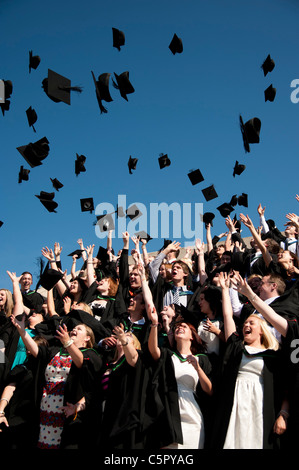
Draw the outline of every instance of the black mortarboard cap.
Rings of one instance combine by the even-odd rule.
[[[83,88],[78,86],[72,87],[71,85],[71,81],[63,76],[49,69],[48,70],[48,77],[44,79],[42,83],[42,87],[47,95],[52,101],[56,102],[63,102],[69,105],[71,104],[71,91],[75,91],[81,93]]]
[[[220,213],[225,219],[234,209],[231,205],[227,203],[223,203],[223,204],[217,207],[217,211],[218,209]]]
[[[275,66],[275,62],[274,61],[269,54],[263,63],[261,67],[263,69],[264,75],[265,76],[268,74],[266,73],[272,72]]]
[[[172,243],[172,240],[164,239],[164,242],[162,248],[158,251],[160,252],[166,248],[167,248],[168,245]]]
[[[0,221],[0,227],[2,227],[4,222],[2,221]]]
[[[213,223],[212,222],[215,217],[214,213],[209,212],[205,212],[207,213],[204,213],[202,217],[202,221],[206,224],[205,225],[206,228],[209,223],[212,227],[213,225]]]
[[[104,73],[100,75],[99,76],[97,81],[94,74],[92,70],[92,75],[96,91],[97,100],[101,111],[101,113],[107,113],[107,109],[103,106],[102,101],[110,102],[113,101],[113,100],[110,94],[109,87],[109,81],[111,74],[109,73]]]
[[[235,175],[241,175],[241,174],[246,168],[247,167],[243,164],[239,164],[239,163],[240,162],[236,161],[233,172],[233,177],[235,177]]]
[[[99,246],[99,248],[96,256],[95,256],[97,259],[102,261],[102,264],[106,264],[108,262],[109,258],[108,251],[107,253],[107,248],[105,248],[101,246]]]
[[[193,186],[205,180],[200,170],[198,169],[197,169],[188,173],[188,176]]]
[[[94,209],[94,202],[92,197],[88,198],[86,198],[80,199],[81,209],[82,212],[88,212],[88,210],[91,214]]]
[[[208,187],[203,189],[202,192],[207,202],[218,197],[218,195],[214,187],[214,185],[212,185]]]
[[[34,125],[37,120],[37,114],[35,110],[30,106],[26,111],[27,118],[29,126],[33,128],[34,132],[36,132]]]
[[[241,193],[243,194],[238,197],[238,204],[245,207],[248,207],[248,195],[244,193]]]
[[[140,239],[144,239],[148,242],[153,239],[152,238],[152,237],[144,231],[142,231],[135,233],[135,236]]]
[[[39,283],[43,288],[49,291],[50,290],[56,285],[58,281],[62,279],[63,275],[61,272],[53,269],[48,269],[43,272],[41,277]]]
[[[56,210],[55,210],[58,206],[58,204],[53,200],[55,196],[54,191],[53,193],[49,193],[44,191],[40,191],[40,195],[36,195],[37,199],[38,197],[40,201],[49,212],[55,212],[56,214]]]
[[[113,47],[117,48],[120,52],[120,47],[124,45],[125,43],[125,36],[123,32],[116,28],[112,27],[113,37]]]
[[[142,213],[136,204],[134,204],[128,208],[126,212],[126,216],[130,218],[131,220],[135,220],[141,216],[142,214]]]
[[[29,169],[25,169],[22,165],[20,168],[19,174],[18,183],[21,183],[23,181],[28,181],[29,179],[29,175],[30,171]]]
[[[44,137],[34,143],[30,143],[27,145],[18,147],[17,149],[32,168],[36,166],[42,165],[42,161],[48,156],[49,152],[49,143],[48,138]]]
[[[158,159],[160,168],[161,169],[162,169],[166,167],[170,166],[171,162],[167,154],[163,155],[162,153]]]
[[[76,249],[78,250],[75,250],[66,256],[73,256],[77,255],[77,256],[79,260],[82,256],[82,252],[83,254],[84,250]]]
[[[115,229],[115,226],[112,214],[103,214],[105,215],[97,216],[97,222],[96,224],[99,228],[101,232],[110,231]]]
[[[265,102],[268,101],[273,102],[275,98],[276,94],[276,88],[274,88],[272,84],[264,91]]]
[[[183,49],[183,46],[181,38],[179,38],[175,33],[172,39],[170,45],[169,43],[169,48],[173,54],[180,53],[182,53]]]
[[[128,101],[127,96],[125,95],[135,92],[135,90],[131,83],[129,79],[129,71],[126,71],[118,75],[114,73],[117,83],[112,79],[113,85],[115,88],[119,90],[122,97],[127,101]]]
[[[86,161],[86,157],[84,155],[80,155],[80,157],[76,152],[75,169],[75,174],[78,176],[81,172],[85,172],[86,170],[85,166],[84,165]]]
[[[136,168],[138,160],[137,158],[132,158],[130,155],[128,163],[129,173],[132,174],[132,170],[136,170]]]
[[[0,97],[3,100],[0,100],[0,105],[2,112],[2,113],[4,117],[5,111],[8,111],[10,107],[10,101],[9,99],[12,93],[13,89],[13,85],[11,80],[2,80],[2,82],[4,85],[4,97]],[[3,101],[4,99],[4,103]]]
[[[197,312],[190,309],[181,304],[179,305],[175,305],[175,312],[177,316],[176,317],[173,327],[175,328],[177,324],[181,322],[188,323],[192,325],[193,325],[196,330],[197,331],[201,318],[199,314]]]
[[[250,152],[250,148],[249,144],[259,143],[260,139],[259,137],[261,126],[261,122],[259,118],[255,117],[251,119],[244,124],[244,123],[242,118],[240,114],[240,127],[242,135],[244,148],[246,152]]]
[[[238,198],[237,195],[233,195],[229,203],[231,206],[236,206],[238,202]]]
[[[50,179],[52,183],[54,188],[58,191],[64,186],[57,178],[52,179],[51,177]]]
[[[37,55],[33,55],[33,53],[31,49],[29,52],[29,73],[31,73],[31,69],[32,69],[36,70],[39,65],[41,60],[39,56]]]

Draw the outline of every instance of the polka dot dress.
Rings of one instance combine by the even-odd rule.
[[[61,435],[65,419],[63,411],[61,409],[63,405],[65,383],[69,373],[72,361],[71,356],[61,356],[59,352],[53,358],[47,366],[45,373],[46,383],[43,390],[43,394],[41,402],[40,423],[40,429],[38,445],[39,448],[48,449],[58,449],[61,441]]]

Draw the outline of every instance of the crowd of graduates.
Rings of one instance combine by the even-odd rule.
[[[109,449],[264,449],[292,449],[299,429],[299,374],[297,348],[299,336],[299,280],[298,245],[299,215],[287,213],[285,227],[278,229],[274,220],[266,219],[264,208],[259,204],[256,226],[248,215],[240,214],[239,219],[225,218],[225,231],[218,236],[212,236],[213,225],[207,216],[204,220],[206,241],[197,239],[194,248],[183,249],[179,241],[165,240],[161,250],[153,255],[148,250],[148,240],[123,232],[123,248],[114,254],[111,231],[107,237],[107,246],[97,248],[78,239],[79,248],[72,255],[71,275],[67,276],[62,260],[63,250],[59,243],[41,249],[42,269],[36,289],[32,288],[32,273],[25,271],[19,274],[7,271],[12,283],[12,290],[0,289],[0,442],[8,449],[98,449],[105,452]],[[251,234],[250,241],[241,237],[248,228]]]

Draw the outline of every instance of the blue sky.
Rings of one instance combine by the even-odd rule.
[[[116,207],[119,195],[125,195],[128,206],[140,202],[148,211],[152,203],[180,204],[188,203],[194,213],[196,204],[203,203],[203,212],[214,212],[212,235],[225,231],[226,227],[217,207],[235,195],[248,194],[248,208],[236,206],[236,213],[246,212],[258,224],[257,207],[260,202],[266,207],[266,217],[274,219],[280,230],[286,221],[285,214],[291,212],[299,213],[299,208],[295,196],[299,191],[297,182],[299,103],[291,102],[291,82],[299,77],[298,40],[299,2],[290,0],[216,1],[188,0],[184,2],[175,0],[153,1],[118,0],[103,2],[98,0],[53,2],[0,0],[0,16],[1,34],[0,46],[1,68],[0,78],[14,82],[10,108],[0,119],[2,174],[0,190],[2,200],[0,218],[4,223],[0,229],[1,257],[0,286],[12,288],[6,270],[20,272],[27,270],[32,272],[36,284],[38,269],[36,263],[43,246],[53,247],[55,242],[61,243],[63,268],[70,272],[71,260],[67,255],[78,247],[77,240],[82,237],[84,244],[106,245],[106,239],[98,239],[95,230],[95,213],[81,212],[80,198],[93,197],[95,206],[106,201]],[[111,103],[102,103],[108,108],[108,114],[101,114],[97,103],[91,71],[98,77],[102,73],[119,74],[127,70],[135,92],[124,100],[110,82]],[[71,95],[71,105],[51,102],[40,86],[48,72],[48,68],[72,80],[72,85],[83,86],[83,93]],[[40,167],[30,168],[16,148],[47,136],[51,151]],[[251,145],[251,153],[245,153],[239,126],[240,113],[245,121],[257,116],[262,122],[259,144]],[[58,204],[57,213],[49,213],[35,196],[41,191],[54,192]],[[120,52],[112,46],[112,26],[125,32],[126,42]],[[183,40],[183,53],[172,55],[168,46],[175,32]],[[73,168],[77,154],[86,156],[86,172],[76,176]],[[28,125],[25,111],[30,105],[37,111],[36,134]],[[277,65],[265,78],[260,66],[269,53]],[[202,173],[205,181],[192,187],[187,174],[198,167]],[[28,74],[29,49],[42,58],[39,67]],[[206,203],[201,190],[213,184],[219,197]],[[271,83],[277,90],[275,102],[264,102],[264,91]],[[18,175],[21,164],[30,170],[29,180],[18,184]],[[164,152],[171,160],[171,166],[160,170],[157,159]],[[246,169],[240,176],[232,177],[235,160],[246,165]],[[163,243],[163,236],[149,242],[148,251],[158,250]],[[127,165],[130,155],[138,160],[136,169],[130,176]],[[57,177],[65,186],[56,193],[49,179]],[[113,246],[116,251],[122,247],[122,239],[113,238]],[[130,226],[130,233],[142,229],[137,223]],[[191,243],[183,235],[179,240],[182,245]],[[248,235],[246,227],[242,234]]]

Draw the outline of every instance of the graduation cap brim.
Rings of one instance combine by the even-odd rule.
[[[199,168],[188,173],[188,176],[192,185],[195,185],[205,180]]]
[[[94,74],[92,70],[91,72],[92,76],[95,87],[97,100],[101,113],[107,113],[107,109],[103,106],[102,101],[103,100],[107,102],[109,102],[113,101],[109,91],[109,81],[111,74],[109,73],[104,73],[99,76],[97,81]]]
[[[247,167],[243,164],[239,164],[239,163],[240,162],[236,161],[233,171],[233,177],[235,177],[235,175],[241,175],[246,168]]]
[[[142,213],[136,204],[134,204],[128,208],[126,212],[126,216],[132,220],[136,220],[137,218],[141,217]]]
[[[101,232],[104,232],[114,230],[115,228],[114,220],[113,219],[112,214],[103,214],[105,215],[97,216],[97,220],[96,224],[99,228]]]
[[[203,189],[202,192],[203,196],[204,196],[206,201],[209,201],[214,199],[218,197],[218,195],[214,187],[214,185],[212,185],[208,187]]]
[[[63,102],[69,105],[71,104],[71,91],[81,92],[83,90],[79,87],[71,87],[71,80],[57,73],[50,69],[48,69],[48,77],[43,81],[44,89],[49,98],[56,102]]]
[[[30,143],[24,146],[17,147],[17,149],[29,165],[33,168],[42,165],[42,161],[48,156],[49,152],[49,142],[47,138],[43,136],[43,138],[33,143]]]
[[[183,44],[181,38],[179,38],[175,33],[168,47],[172,53],[172,54],[181,53],[183,52]]]
[[[213,226],[213,223],[212,222],[215,217],[215,214],[214,214],[210,212],[206,212],[208,213],[204,213],[202,217],[202,221],[204,222],[206,226],[209,224],[212,226]]]
[[[136,170],[136,168],[138,160],[139,159],[135,158],[130,157],[128,161],[128,163],[129,173],[132,174],[132,170]]]
[[[112,27],[113,37],[113,47],[117,48],[120,52],[121,49],[121,46],[125,45],[125,35],[123,32],[116,28]]]
[[[49,270],[44,271],[40,279],[39,283],[44,289],[49,290],[50,290],[62,279],[63,275],[61,272],[50,268]]]
[[[80,199],[81,211],[84,212],[89,212],[91,213],[94,209],[94,203],[93,198],[82,198],[84,199]]]
[[[234,209],[231,205],[227,203],[223,203],[223,204],[217,207],[217,209],[224,218],[231,214],[230,213],[234,211]]]
[[[135,236],[140,239],[144,239],[148,242],[153,239],[152,238],[152,237],[144,231],[142,231],[135,233]]]
[[[59,189],[60,189],[64,186],[60,181],[55,178],[54,179],[50,178],[51,181],[55,190],[59,191]]]
[[[116,80],[117,83],[112,79],[113,86],[117,89],[118,89],[122,97],[127,101],[128,101],[127,94],[131,94],[135,92],[135,90],[131,83],[129,79],[129,71],[126,71],[119,75],[115,73],[114,73]]]
[[[166,167],[170,166],[171,162],[167,155],[163,155],[158,158],[158,160],[160,169],[162,169]]]
[[[73,256],[77,255],[77,256],[79,260],[82,256],[82,253],[85,251],[83,250],[78,249],[74,251],[67,255],[68,256]]]

